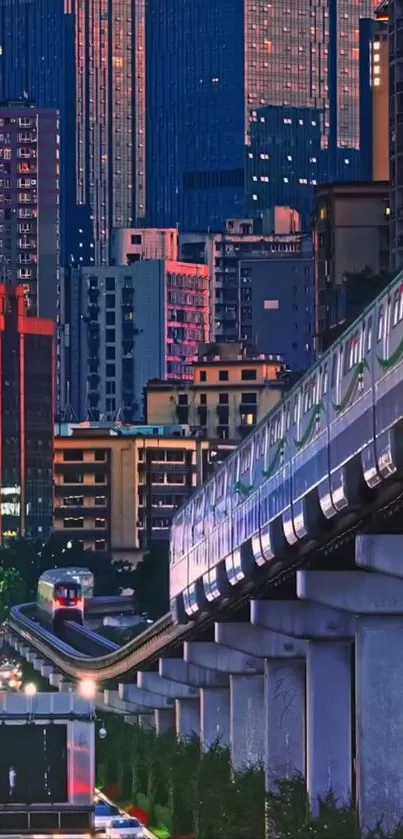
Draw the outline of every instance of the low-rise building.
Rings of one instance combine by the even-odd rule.
[[[188,424],[193,431],[210,440],[240,441],[282,397],[285,384],[284,376],[285,367],[281,356],[247,355],[240,344],[230,343],[222,345],[212,344],[200,349],[198,361],[195,365],[193,382],[150,381],[145,389],[145,404],[147,423],[165,423],[176,422]]]
[[[68,541],[78,541],[87,549],[109,551],[114,558],[133,563],[156,541],[167,541],[173,513],[209,475],[214,467],[226,453],[225,447],[221,453],[206,440],[192,437],[188,427],[179,425],[129,426],[103,423],[59,424],[55,431],[55,461],[54,465],[55,489],[54,530]]]

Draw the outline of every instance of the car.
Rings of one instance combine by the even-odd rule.
[[[114,818],[111,823],[105,830],[106,839],[145,839],[145,835],[143,827],[136,817],[122,816],[119,818]]]
[[[116,806],[103,800],[95,799],[94,814],[94,825],[96,833],[105,833],[106,828],[111,824],[113,820],[117,818],[122,819],[123,817],[120,809]]]

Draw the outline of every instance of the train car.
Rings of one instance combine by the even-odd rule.
[[[73,578],[71,574],[65,573],[73,569],[51,569],[42,574],[38,582],[37,597],[37,615],[41,622],[50,627],[55,634],[63,637],[64,623],[68,620],[83,625],[84,603],[80,582]]]
[[[403,275],[402,271],[269,413],[217,470],[214,475],[174,516],[170,536],[170,601],[173,621],[184,622],[196,617],[213,601],[224,596],[263,567],[270,571],[281,572],[297,546],[303,542],[313,545],[335,516],[354,513],[386,479],[403,476]]]

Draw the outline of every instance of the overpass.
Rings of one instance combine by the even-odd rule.
[[[66,643],[33,622],[29,604],[12,609],[7,629],[9,642],[61,691],[82,679],[93,679],[98,689],[97,701],[103,706],[163,731],[174,726],[178,737],[197,731],[205,750],[218,737],[230,746],[234,768],[264,759],[267,789],[271,789],[275,778],[291,776],[296,770],[304,772],[314,812],[331,789],[340,803],[346,803],[356,789],[362,825],[373,829],[383,818],[385,831],[391,832],[402,819],[403,783],[403,657],[400,652],[403,627],[403,537],[399,533],[403,500],[403,272],[240,446],[178,514],[173,529],[171,576],[171,611],[125,647],[106,649],[94,633]],[[77,652],[90,642],[97,646],[98,653]]]

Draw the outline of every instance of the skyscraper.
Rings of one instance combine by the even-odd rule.
[[[294,207],[303,214],[306,225],[315,182],[334,179],[353,180],[360,178],[359,133],[359,18],[373,14],[373,0],[333,0],[299,0],[298,4],[247,0],[192,0],[148,0],[146,48],[148,222],[154,226],[170,227],[179,223],[184,230],[222,229],[226,218],[257,215],[266,208],[287,203],[290,192]],[[303,147],[317,146],[318,129],[316,114],[319,118],[320,154],[295,155],[302,138]],[[285,184],[283,197],[278,185]]]
[[[74,74],[74,28],[72,14],[65,14],[65,5],[68,13],[70,0],[0,0],[0,101],[27,99],[40,109],[57,109],[60,115],[60,126],[61,212],[60,258],[62,264],[68,260],[75,243],[78,224],[75,213],[75,184],[72,175],[75,165]]]
[[[102,0],[68,0],[75,19],[76,159],[76,183],[78,203],[91,207],[95,247],[94,254],[96,265],[107,262],[109,254],[109,234],[112,227],[130,227],[145,216],[145,101],[144,74],[145,0]]]
[[[24,99],[18,102],[0,103],[0,282],[9,286],[18,285],[23,286],[28,313],[32,315],[56,319],[60,247],[59,215],[60,145],[58,111],[50,109],[39,109]]]

